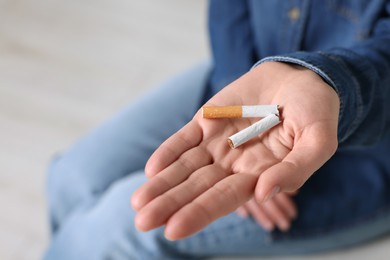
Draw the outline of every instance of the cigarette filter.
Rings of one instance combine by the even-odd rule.
[[[227,106],[205,107],[202,108],[202,112],[203,118],[213,119],[220,118],[236,118],[259,117],[265,117],[271,114],[279,115],[278,105],[255,105],[251,106]]]
[[[231,148],[237,148],[237,147],[254,138],[260,134],[268,130],[276,125],[280,122],[280,120],[278,116],[274,114],[269,115],[250,126],[229,137],[228,142]]]

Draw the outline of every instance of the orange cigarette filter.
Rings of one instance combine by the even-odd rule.
[[[203,118],[213,119],[222,118],[241,118],[243,113],[242,114],[243,110],[242,106],[222,106],[218,107],[203,107],[202,110],[202,114]]]

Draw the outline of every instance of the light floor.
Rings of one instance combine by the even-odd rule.
[[[48,234],[44,195],[45,172],[51,156],[69,145],[90,129],[160,81],[188,66],[207,57],[207,40],[205,36],[205,1],[161,0],[13,0],[0,0],[0,259],[40,259],[48,241]],[[307,257],[305,259],[377,259],[390,259],[390,238],[356,249]],[[303,259],[299,257],[282,259]]]

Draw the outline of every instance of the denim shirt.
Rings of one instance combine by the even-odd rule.
[[[211,0],[209,8],[209,28],[214,66],[210,81],[211,88],[214,93],[249,70],[253,65],[268,61],[278,61],[299,64],[317,73],[337,92],[340,99],[340,108],[338,133],[339,147],[351,147],[372,145],[382,140],[389,131],[390,119],[390,1],[380,0],[271,0]]]
[[[312,70],[323,78],[337,93],[340,99],[340,108],[338,132],[339,147],[335,155],[310,178],[294,198],[300,216],[293,222],[289,233],[273,232],[273,239],[280,239],[306,236],[310,234],[321,234],[376,219],[384,214],[390,214],[390,86],[390,1],[380,0],[210,0],[209,13],[209,28],[214,66],[210,78],[209,95],[213,94],[258,64],[269,61],[277,61],[298,64]]]

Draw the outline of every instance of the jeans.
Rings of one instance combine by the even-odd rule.
[[[231,256],[303,254],[339,248],[360,243],[390,231],[390,212],[384,203],[363,214],[355,214],[352,208],[350,214],[340,207],[332,207],[336,202],[324,179],[330,177],[329,185],[335,185],[342,190],[342,185],[350,174],[359,178],[358,168],[354,170],[342,180],[333,179],[335,170],[347,172],[351,164],[340,165],[349,152],[339,152],[304,186],[295,199],[299,210],[299,216],[289,232],[266,232],[251,218],[242,218],[234,213],[221,218],[191,237],[178,241],[167,241],[163,235],[163,227],[145,233],[137,231],[134,225],[135,212],[130,205],[131,194],[146,181],[143,170],[146,162],[153,151],[166,139],[190,120],[203,101],[211,65],[202,63],[166,82],[116,115],[84,137],[68,150],[55,158],[50,166],[47,187],[47,193],[52,233],[52,239],[44,259],[144,259],[197,259],[227,255]],[[364,159],[357,157],[355,164]],[[340,213],[344,218],[333,217]],[[325,184],[318,188],[315,183]],[[369,188],[373,185],[369,183],[364,184]]]

